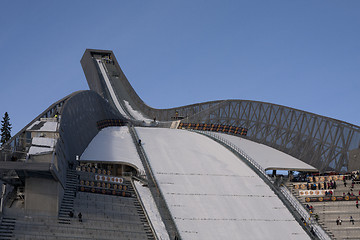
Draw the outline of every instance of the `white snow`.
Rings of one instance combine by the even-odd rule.
[[[56,143],[56,139],[51,138],[39,137],[36,137],[32,138],[32,145],[29,149],[28,154],[33,155],[48,153],[53,151]]]
[[[138,120],[143,121],[150,122],[153,121],[143,116],[141,112],[135,110],[131,107],[130,103],[125,100],[124,99],[125,106],[130,114],[131,114],[132,117]]]
[[[44,132],[57,132],[57,130],[58,122],[42,121],[35,121],[31,126],[27,128],[27,131]],[[33,129],[36,125],[40,124],[43,123],[44,125],[38,129]]]
[[[32,146],[29,149],[28,154],[33,155],[48,153],[49,153],[53,151],[53,148],[44,147]]]
[[[91,161],[112,162],[123,163],[127,163],[131,165],[136,166],[139,170],[144,171],[142,164],[135,147],[131,136],[127,127],[110,127],[102,129],[93,139],[83,153],[80,158],[80,160]]]
[[[139,182],[135,181],[135,186],[140,196],[141,200],[143,203],[147,213],[150,219],[154,229],[157,235],[160,240],[166,240],[170,239],[164,224],[162,220],[159,212],[156,206],[156,204],[151,194],[150,190],[146,187],[142,186]]]
[[[128,112],[127,114],[125,111],[123,107],[120,103],[112,86],[110,80],[107,75],[106,70],[101,60],[97,59],[97,62],[101,72],[104,78],[106,86],[108,89],[112,99],[116,107],[119,111],[124,117],[130,117],[128,114],[129,113],[131,116],[137,120],[148,122],[148,123],[153,121],[143,116],[141,112],[134,110],[129,103],[125,99],[124,101],[125,107]]]
[[[49,147],[54,148],[54,147],[56,143],[56,139],[43,137],[36,137],[32,138],[32,145],[41,146]]]
[[[125,112],[120,104],[118,99],[114,91],[109,79],[107,75],[104,67],[102,63],[102,61],[97,59],[96,62],[97,60],[98,65],[103,76],[105,81],[105,83],[108,89],[111,96],[116,107],[123,116],[126,117],[128,116],[126,112]]]
[[[182,239],[304,239],[310,239],[279,199],[271,190],[257,175],[232,153],[219,144],[204,136],[191,132],[175,129],[135,128],[141,139],[160,189],[163,194],[180,233]]]
[[[306,163],[287,154],[263,144],[261,144],[242,138],[222,133],[212,133],[218,135],[222,138],[232,143],[236,146],[241,149],[245,152],[263,168],[266,170],[278,169],[279,170],[315,171],[317,169]]]

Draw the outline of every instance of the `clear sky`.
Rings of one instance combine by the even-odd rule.
[[[0,1],[0,113],[2,118],[5,112],[9,113],[13,127],[12,136],[54,102],[75,91],[89,88],[79,62],[86,48],[113,50],[119,63],[128,79],[139,95],[149,105],[156,108],[166,108],[219,99],[241,99],[263,101],[288,106],[360,125],[360,0],[333,1],[293,0],[232,1],[228,0],[185,0],[127,1],[123,0],[105,1],[61,1],[48,0],[44,1]]]

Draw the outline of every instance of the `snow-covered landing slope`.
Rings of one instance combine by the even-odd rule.
[[[282,203],[266,184],[249,168],[227,149],[217,143],[202,135],[182,130],[172,129],[146,128],[136,128],[150,162],[153,171],[179,230],[182,239],[206,240],[233,239],[310,239]]]

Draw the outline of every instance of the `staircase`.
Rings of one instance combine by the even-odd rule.
[[[4,240],[11,239],[12,239],[13,235],[13,232],[15,228],[16,219],[12,218],[4,217],[1,219],[0,230],[0,239]]]
[[[140,217],[140,219],[143,225],[144,225],[144,229],[146,233],[147,237],[148,240],[155,240],[155,238],[152,231],[147,219],[145,215],[142,207],[138,200],[136,199],[134,202],[135,207],[137,212]]]
[[[315,207],[314,212],[312,215],[314,216],[315,213],[318,214],[319,218],[318,223],[323,229],[332,239],[336,239],[333,233],[329,228],[324,222],[324,217],[322,216],[321,218],[321,213],[320,208],[315,205],[317,203],[311,202],[309,203],[305,201],[305,197],[299,195],[299,191],[293,188],[293,182],[287,181],[286,180],[285,185],[290,191],[293,196],[297,198],[300,203],[306,208],[306,206],[307,204],[312,205]],[[324,202],[323,203],[319,203],[317,204],[321,204],[324,208],[328,203]]]
[[[63,198],[59,212],[58,219],[58,223],[63,224],[69,224],[71,223],[70,219],[69,212],[73,210],[74,206],[74,201],[76,194],[77,191],[78,177],[76,170],[71,169],[67,169],[66,178],[66,185]]]

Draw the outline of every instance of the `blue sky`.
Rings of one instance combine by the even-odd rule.
[[[79,61],[86,48],[113,50],[126,76],[139,95],[148,105],[158,108],[166,108],[219,99],[243,99],[269,102],[287,106],[342,120],[360,126],[360,0],[334,1],[293,0],[233,1],[193,1],[148,1],[98,1],[79,1],[1,1],[0,6],[0,82],[0,113],[2,118],[5,111],[9,113],[13,127],[12,136],[54,102],[75,91],[89,89]]]

